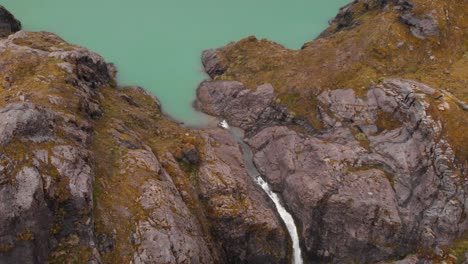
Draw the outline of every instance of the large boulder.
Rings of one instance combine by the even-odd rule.
[[[242,83],[234,81],[206,81],[201,83],[197,91],[197,99],[195,103],[196,107],[208,114],[225,118],[230,124],[248,130],[256,130],[267,125],[299,123],[304,126],[309,125],[306,123],[301,123],[301,120],[295,119],[285,108],[274,103],[277,96],[271,84],[264,84],[259,86],[254,90],[246,88]]]
[[[225,72],[226,68],[225,68],[221,65],[221,61],[220,57],[215,49],[211,49],[209,50],[205,50],[202,54],[202,63],[204,67],[207,74],[212,78],[217,77],[215,76],[221,75]]]

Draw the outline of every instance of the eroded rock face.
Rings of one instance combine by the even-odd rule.
[[[406,255],[418,246],[431,247],[448,244],[468,227],[463,215],[466,205],[465,198],[466,186],[461,177],[462,171],[457,167],[453,153],[445,140],[441,139],[442,127],[428,114],[428,98],[435,94],[436,89],[415,82],[402,80],[387,80],[382,86],[369,89],[366,100],[355,98],[353,90],[334,90],[320,94],[319,99],[323,104],[323,118],[329,125],[328,132],[314,137],[305,137],[285,127],[273,127],[265,129],[247,140],[255,152],[255,164],[278,192],[282,193],[286,203],[300,223],[305,247],[311,259],[338,261],[351,260],[360,262],[377,261],[390,257]],[[379,125],[379,110],[390,114],[388,118],[395,118],[395,127],[383,130]]]
[[[0,4],[0,38],[5,37],[6,37],[11,34],[20,30],[21,30],[21,22],[16,19],[9,11],[2,6]]]
[[[1,183],[0,188],[0,210],[1,214],[0,219],[0,243],[1,247],[0,260],[1,263],[40,263],[45,261],[51,248],[49,230],[51,226],[51,221],[52,215],[47,206],[42,188],[43,182],[38,170],[32,167],[25,166],[15,175],[16,187],[9,184]],[[9,252],[7,254],[3,253],[5,251]],[[3,170],[1,174],[6,173]]]
[[[433,15],[429,14],[426,14],[422,17],[412,12],[414,5],[412,1],[406,0],[357,0],[341,8],[339,12],[335,18],[328,23],[333,26],[324,31],[319,37],[320,38],[327,37],[344,30],[350,30],[362,24],[358,17],[369,10],[392,8],[399,11],[400,15],[398,20],[410,27],[411,33],[418,38],[425,39],[428,37],[438,35],[438,29],[437,22]]]
[[[203,66],[204,66],[206,73],[212,78],[218,75],[221,75],[226,70],[225,68],[221,66],[219,57],[217,54],[216,50],[207,50],[202,53],[202,58],[201,56]]]
[[[225,118],[232,124],[247,130],[247,141],[254,150],[254,160],[257,167],[277,192],[281,193],[287,206],[298,221],[303,240],[303,244],[310,260],[340,262],[345,261],[372,262],[405,255],[420,247],[434,247],[448,244],[468,228],[463,216],[466,206],[465,196],[466,188],[462,175],[463,170],[456,165],[454,154],[444,137],[441,123],[432,118],[430,104],[435,97],[439,108],[448,104],[438,90],[423,84],[407,80],[389,79],[379,86],[369,88],[366,99],[357,98],[352,89],[326,91],[318,96],[320,117],[326,126],[322,132],[303,135],[281,125],[294,123],[279,121],[284,119],[268,119],[276,122],[265,123],[261,117],[274,103],[275,94],[271,86],[265,85],[254,91],[244,88],[241,83],[225,81],[203,83],[198,90],[198,103],[205,112]]]
[[[51,69],[49,77],[35,76],[35,72],[22,78],[37,78],[27,87],[22,87],[21,80],[14,76],[6,80],[10,84],[1,92],[19,94],[18,98],[4,97],[14,102],[0,107],[0,227],[0,263],[44,263],[48,261],[62,261],[66,259],[75,259],[79,256],[86,261],[99,261],[96,246],[93,223],[93,186],[95,174],[93,168],[93,158],[90,148],[93,131],[88,119],[93,117],[88,110],[80,114],[81,102],[88,101],[88,105],[95,104],[94,110],[98,109],[94,82],[102,86],[111,81],[110,72],[104,72],[102,65],[107,65],[101,57],[83,48],[72,48],[48,50],[52,44],[64,45],[61,39],[49,33],[41,33],[18,32],[0,41],[0,53],[9,52],[22,59],[3,60],[3,67],[32,67],[28,64],[28,57],[38,65],[59,71],[66,76],[67,80],[59,80]],[[63,93],[53,97],[37,91],[48,85],[51,91],[59,91]],[[23,46],[22,40],[36,37],[35,47]],[[94,73],[82,74],[79,69],[86,66]],[[84,66],[75,58],[88,58]],[[69,91],[73,95],[67,98],[62,95]],[[50,57],[62,60],[59,64]]]
[[[0,120],[2,120],[0,124],[0,145],[6,145],[12,140],[14,136],[21,136],[33,141],[39,142],[47,139],[53,136],[51,127],[55,116],[48,110],[39,108],[32,104],[28,103],[14,103],[16,104],[11,104],[0,110]]]
[[[422,39],[426,39],[427,37],[434,36],[438,35],[438,28],[437,23],[433,16],[430,14],[423,18],[421,18],[410,12],[406,12],[400,16],[400,21],[404,23],[409,26],[412,34],[418,38]]]
[[[179,193],[170,176],[161,166],[159,162],[152,152],[142,149],[138,150],[130,150],[122,161],[123,169],[119,172],[124,175],[134,175],[141,178],[145,174],[151,177],[140,185],[137,185],[141,193],[138,201],[144,211],[148,214],[146,219],[142,219],[137,222],[135,232],[132,236],[133,243],[136,248],[133,258],[132,263],[210,263],[214,261],[207,243],[204,239],[196,218],[190,212]],[[138,183],[138,179],[133,178],[134,184]]]
[[[261,128],[270,125],[281,125],[295,124],[300,126],[310,133],[314,132],[312,127],[304,120],[293,117],[286,108],[275,103],[274,102],[277,96],[273,88],[270,84],[264,84],[257,87],[255,91],[248,89],[241,83],[233,81],[206,81],[201,83],[197,91],[197,99],[194,106],[206,113],[226,119],[231,125],[236,126],[249,131],[257,131]]]
[[[273,206],[248,174],[244,167],[242,155],[237,143],[228,132],[219,129],[206,131],[202,136],[207,143],[202,151],[206,156],[200,167],[198,178],[200,191],[199,195],[206,205],[208,218],[212,221],[215,237],[222,245],[226,255],[226,263],[287,263],[290,258],[289,247],[289,238],[279,218],[273,210]]]
[[[57,114],[30,104],[25,103],[8,106],[0,110],[5,117],[2,121],[2,140],[0,160],[1,164],[0,175],[1,218],[0,243],[4,251],[0,252],[0,262],[10,263],[21,261],[28,263],[42,263],[49,259],[49,255],[53,248],[62,243],[72,236],[78,237],[78,242],[85,248],[93,248],[93,232],[91,219],[92,203],[92,186],[94,175],[89,163],[90,156],[85,146],[75,141],[66,141],[55,135],[59,132],[71,137],[62,127],[67,127],[71,130],[76,130],[75,125],[58,121]]]
[[[18,32],[0,41],[0,55],[4,55],[0,69],[0,167],[0,263],[33,263],[79,261],[99,263],[287,263],[290,259],[289,238],[271,203],[247,174],[239,147],[229,134],[224,130],[187,131],[160,116],[160,103],[140,88],[114,89],[115,69],[98,55],[83,48],[71,46],[51,33]],[[392,79],[368,89],[366,99],[358,98],[352,89],[327,90],[318,96],[318,116],[326,128],[317,132],[303,119],[293,117],[286,108],[276,104],[276,93],[269,83],[250,91],[240,82],[219,81],[203,82],[199,89],[197,106],[205,112],[225,118],[232,124],[247,130],[247,141],[255,152],[254,161],[259,170],[281,196],[298,224],[303,248],[311,262],[370,262],[405,256],[420,247],[435,247],[447,244],[467,228],[466,184],[463,173],[445,136],[444,126],[432,113],[456,106],[436,89],[413,81]],[[225,73],[215,50],[203,53],[203,63],[211,77]],[[404,12],[412,9],[409,1],[380,1],[354,1],[372,8],[385,8],[390,2]],[[417,29],[416,33],[430,35],[433,30],[410,17],[407,24]],[[343,29],[353,26],[353,14],[349,21],[343,8]],[[169,151],[180,147],[182,160],[176,160]],[[425,258],[409,256],[400,263],[415,263]],[[32,71],[22,75],[12,74],[25,66]],[[299,125],[308,133],[298,133],[290,125]]]

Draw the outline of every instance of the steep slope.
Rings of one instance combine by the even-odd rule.
[[[116,70],[98,55],[84,48],[69,44],[55,35],[47,32],[9,32],[7,37],[0,41],[0,263],[213,263],[254,262],[285,263],[289,257],[289,238],[271,203],[246,173],[238,146],[223,130],[193,131],[183,128],[162,115],[158,100],[139,87],[117,87],[115,81]]]
[[[257,169],[281,197],[297,223],[307,263],[368,263],[404,259],[402,263],[462,263],[467,249],[467,135],[467,28],[467,1],[358,0],[343,8],[317,40],[305,44],[302,50],[289,50],[275,43],[250,37],[217,50],[205,51],[202,58],[206,71],[213,79],[202,83],[197,92],[196,107],[247,131],[245,140],[252,148]],[[0,22],[10,26],[0,28],[0,121],[0,263],[288,263],[291,257],[291,241],[272,204],[247,173],[239,146],[226,130],[215,128],[191,131],[163,116],[157,99],[140,87],[118,87],[115,81],[116,69],[90,50],[67,43],[52,33],[20,31],[20,23],[0,6]]]
[[[325,90],[334,89],[352,88],[358,97],[365,97],[368,86],[380,83],[383,79],[395,77],[415,80],[442,89],[445,93],[451,106],[450,111],[437,112],[443,119],[446,132],[453,147],[461,161],[468,158],[467,150],[462,143],[468,141],[466,133],[459,133],[466,124],[466,105],[460,105],[457,100],[468,101],[466,89],[468,77],[467,58],[468,7],[465,1],[454,0],[434,1],[391,1],[361,0],[344,7],[320,39],[305,44],[302,50],[288,50],[280,45],[267,40],[258,40],[254,37],[250,37],[222,48],[214,55],[212,50],[204,55],[208,73],[217,80],[232,80],[239,81],[252,89],[265,83],[271,83],[280,97],[281,103],[287,106],[296,114],[306,118],[318,129],[323,128],[323,123],[316,119],[317,113],[317,96]],[[416,32],[421,25],[433,28],[430,34]]]
[[[467,137],[464,131],[468,128],[467,81],[467,39],[468,25],[466,1],[383,1],[361,0],[345,6],[318,39],[304,45],[300,51],[289,50],[273,42],[250,37],[216,50],[204,51],[203,64],[214,81],[203,83],[198,90],[198,105],[201,110],[226,119],[231,123],[246,129],[246,139],[255,153],[254,161],[259,170],[280,194],[299,224],[304,248],[310,261],[341,263],[352,261],[360,263],[375,262],[419,252],[421,261],[464,261],[463,249],[458,248],[458,257],[447,246],[461,236],[454,248],[466,243],[467,178]]]

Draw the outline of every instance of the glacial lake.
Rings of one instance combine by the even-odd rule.
[[[93,50],[105,57],[107,61],[115,63],[119,72],[118,76],[120,85],[136,85],[141,86],[154,93],[161,101],[165,112],[178,121],[197,126],[203,125],[204,119],[202,114],[193,110],[192,105],[198,84],[207,77],[202,71],[200,56],[203,49],[216,48],[251,35],[272,40],[292,49],[299,49],[304,43],[313,39],[327,26],[328,20],[334,17],[341,6],[348,4],[349,0],[197,0],[41,0],[3,0],[2,4],[23,22],[23,29],[31,31],[45,30],[56,33],[67,41]]]

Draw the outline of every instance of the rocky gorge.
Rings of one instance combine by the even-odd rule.
[[[199,84],[195,107],[245,131],[244,140],[252,150],[255,167],[281,198],[296,222],[305,263],[461,263],[468,261],[467,212],[467,127],[468,33],[467,6],[465,1],[357,0],[343,8],[318,39],[304,45],[301,50],[289,50],[275,43],[250,37],[218,49],[203,52],[202,62],[211,79]],[[190,129],[181,126],[164,115],[157,99],[140,87],[119,87],[116,81],[117,68],[92,51],[66,42],[52,33],[20,31],[21,23],[4,8],[0,9],[0,36],[0,263],[290,263],[292,256],[292,241],[273,204],[248,173],[241,148],[229,132],[220,128]]]

